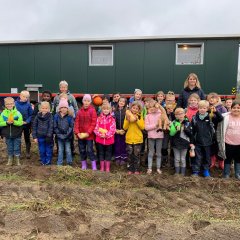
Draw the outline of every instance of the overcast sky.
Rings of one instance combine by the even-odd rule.
[[[160,36],[173,35],[240,34],[240,19],[239,15],[240,5],[240,0],[0,0],[0,41],[15,40],[67,39],[86,38],[111,38],[135,36]]]

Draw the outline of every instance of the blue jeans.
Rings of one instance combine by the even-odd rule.
[[[196,145],[195,148],[195,153],[196,155],[194,160],[192,164],[192,168],[193,172],[199,172],[201,169],[202,166],[204,170],[209,170],[211,162],[211,157],[210,159],[211,151],[211,146],[200,146]]]
[[[38,146],[40,155],[41,163],[44,165],[50,165],[51,163],[52,158],[53,154],[53,143],[46,143],[46,141],[45,137],[40,137],[42,138],[38,138]]]
[[[20,137],[18,138],[6,138],[6,142],[8,154],[8,156],[20,156],[21,152],[21,139]]]
[[[65,149],[66,156],[66,160],[68,165],[72,165],[72,159],[71,144],[71,140],[64,140],[58,139],[58,158],[57,165],[61,165],[63,164],[64,150]]]
[[[78,142],[79,150],[81,158],[81,161],[86,161],[87,159],[87,155],[91,161],[95,161],[96,159],[96,157],[94,153],[93,146],[93,140],[80,140],[79,138]]]

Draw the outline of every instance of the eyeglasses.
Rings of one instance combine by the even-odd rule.
[[[168,94],[170,95],[174,95],[176,94],[172,91],[168,91],[167,95]]]

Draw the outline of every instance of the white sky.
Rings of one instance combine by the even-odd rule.
[[[65,39],[88,38],[100,38],[107,37],[112,38],[134,36],[155,36],[178,35],[195,35],[236,34],[240,34],[240,19],[239,15],[240,5],[240,0],[0,0],[0,41],[17,40]]]

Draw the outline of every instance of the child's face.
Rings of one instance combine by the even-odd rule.
[[[231,113],[232,115],[237,117],[240,116],[240,105],[239,104],[235,105],[235,106],[231,108]]]
[[[125,99],[121,98],[120,97],[118,104],[120,108],[123,108],[125,105]]]
[[[141,100],[142,96],[142,93],[139,91],[137,91],[134,95],[134,99],[137,100]]]
[[[63,107],[59,110],[62,114],[66,115],[68,112],[68,108],[64,107]]]
[[[102,104],[109,104],[109,103],[108,99],[104,98],[106,99],[103,99]]]
[[[198,99],[192,97],[191,99],[190,97],[188,101],[190,106],[196,106],[198,103]]]
[[[199,106],[199,108],[198,109],[200,114],[203,115],[208,111],[208,107],[206,106]]]
[[[173,105],[167,105],[166,107],[167,113],[172,113],[174,110],[175,109],[171,106]]]
[[[102,111],[104,115],[108,115],[110,113],[110,109],[105,107],[106,108],[102,109]]]
[[[168,96],[167,96],[165,100],[166,102],[166,104],[174,104],[175,102],[175,96],[174,95],[170,95]]]
[[[133,105],[131,108],[131,112],[134,114],[138,114],[140,110],[138,106],[137,105]]]
[[[113,94],[113,100],[114,102],[118,102],[120,98],[120,95],[119,94],[115,94],[114,96]]]
[[[68,91],[68,86],[66,85],[61,85],[59,88],[60,92],[63,93],[67,93]]]
[[[46,93],[45,92],[42,96],[42,101],[46,101],[49,102],[51,98],[50,94]]]
[[[158,94],[160,95],[157,95],[157,100],[158,102],[162,102],[164,100],[164,96],[162,94]]]
[[[42,107],[41,105],[41,109],[40,109],[42,114],[44,115],[50,111],[48,106],[43,105]]]
[[[218,103],[218,98],[214,96],[213,96],[209,98],[209,103],[212,105],[214,105]]]
[[[184,112],[179,112],[175,114],[176,119],[177,119],[181,122],[184,120],[185,114]]]
[[[158,110],[157,109],[156,107],[151,107],[149,108],[148,109],[148,113],[154,113]]]
[[[144,104],[146,108],[148,108],[149,102],[150,101],[145,101]]]
[[[233,102],[232,99],[228,99],[228,101],[227,99],[225,104],[227,108],[231,108],[232,102]]]
[[[84,108],[88,108],[90,106],[91,102],[89,99],[84,99],[83,102],[83,106]]]
[[[196,86],[197,81],[196,78],[195,78],[191,76],[191,78],[190,76],[188,80],[189,86]]]
[[[5,103],[5,105],[6,109],[11,110],[14,108],[15,104],[13,101],[9,102],[11,101]]]
[[[29,96],[22,94],[20,94],[20,101],[23,102],[27,102],[28,100],[28,98]]]

